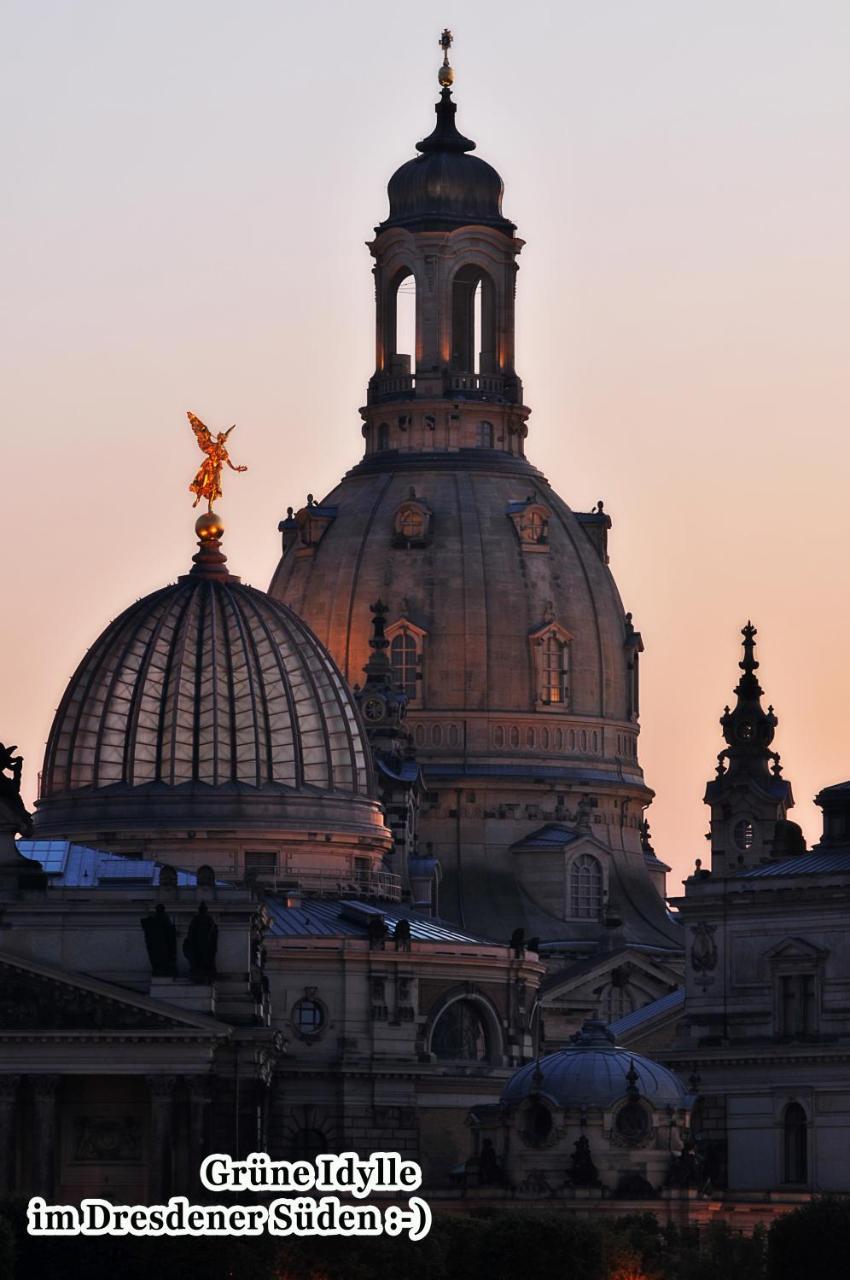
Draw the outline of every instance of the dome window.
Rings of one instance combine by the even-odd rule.
[[[552,513],[549,507],[538,501],[534,494],[522,501],[509,502],[507,513],[513,524],[523,551],[548,552],[549,538],[549,524]]]
[[[385,634],[390,643],[389,656],[395,681],[410,703],[421,705],[421,697],[425,632],[407,619],[403,618],[387,627]]]
[[[571,918],[594,919],[599,918],[603,902],[603,877],[601,864],[598,859],[589,854],[580,854],[571,865],[569,880],[570,896],[570,914]]]
[[[550,1145],[557,1137],[553,1115],[549,1107],[538,1097],[533,1096],[528,1099],[522,1119],[521,1137],[529,1145],[535,1147],[544,1147]]]
[[[377,432],[377,451],[387,451],[390,447],[390,429],[388,423],[383,422],[378,425]]]
[[[477,447],[492,449],[494,446],[494,428],[492,423],[485,421],[480,421],[477,426]]]
[[[429,538],[431,521],[431,512],[427,505],[416,497],[415,491],[411,488],[409,497],[396,510],[393,521],[393,545],[402,548],[420,547],[425,546]]]
[[[536,705],[567,708],[570,703],[570,635],[556,623],[551,623],[532,633],[530,638],[536,671]]]

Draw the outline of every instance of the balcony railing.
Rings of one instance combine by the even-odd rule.
[[[454,395],[465,398],[484,399],[506,399],[506,389],[510,380],[502,375],[447,371],[442,376],[442,394],[446,396]],[[368,399],[370,403],[381,403],[412,398],[415,394],[417,374],[382,373],[374,375],[370,382]]]
[[[283,894],[291,892],[322,897],[371,899],[395,902],[402,901],[402,883],[400,877],[390,872],[361,869],[350,871],[338,868],[288,867],[279,871],[249,871],[245,876],[245,881],[272,892]],[[219,875],[221,879],[233,878],[233,871]]]

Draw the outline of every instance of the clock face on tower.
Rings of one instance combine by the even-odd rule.
[[[376,696],[371,696],[365,702],[363,708],[363,713],[366,720],[373,723],[381,720],[385,717],[386,709],[384,699]]]

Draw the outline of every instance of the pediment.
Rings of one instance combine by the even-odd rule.
[[[565,973],[548,975],[541,984],[541,997],[546,1004],[556,1004],[559,999],[582,992],[592,995],[610,982],[616,971],[627,970],[630,985],[646,990],[654,999],[666,994],[681,984],[681,976],[673,966],[653,959],[637,948],[627,947],[598,959],[575,966]]]
[[[5,953],[0,953],[0,1036],[13,1032],[46,1033],[87,1031],[97,1033],[128,1032],[147,1034],[183,1032],[195,1036],[201,1031],[214,1036],[229,1034],[229,1026],[203,1015],[187,1015],[171,1009],[162,1002],[121,990],[112,984],[57,968],[43,965]]]
[[[806,939],[797,937],[789,937],[772,947],[764,953],[766,959],[776,962],[798,961],[812,963],[819,963],[826,957],[827,951]]]

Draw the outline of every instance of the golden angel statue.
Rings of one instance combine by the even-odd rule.
[[[208,500],[208,510],[212,511],[213,502],[222,496],[221,477],[221,468],[225,463],[236,472],[243,472],[247,470],[246,466],[232,464],[226,446],[227,438],[234,428],[235,424],[225,432],[220,432],[215,436],[198,417],[189,411],[187,415],[201,450],[206,456],[189,487],[196,496],[193,506],[197,506],[201,499]]]

